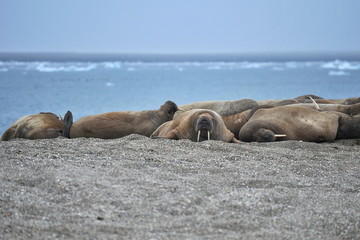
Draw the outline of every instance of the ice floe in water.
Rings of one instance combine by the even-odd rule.
[[[73,64],[67,63],[68,64],[62,63],[53,63],[41,62],[35,69],[41,72],[79,72],[88,71],[92,70],[96,68],[96,64],[92,64],[74,63]]]
[[[360,63],[358,62],[352,62],[336,60],[335,61],[329,62],[327,62],[321,65],[321,68],[328,69],[346,70],[360,70]]]
[[[122,66],[121,62],[104,62],[101,64],[105,67],[103,68],[112,69],[120,69]]]

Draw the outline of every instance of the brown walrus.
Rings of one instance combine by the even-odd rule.
[[[222,116],[222,118],[227,129],[231,131],[234,135],[237,139],[238,138],[238,134],[240,130],[245,124],[249,119],[249,116],[252,110],[253,109],[250,109],[243,112],[231,115],[226,116]]]
[[[56,115],[52,113],[46,112],[42,112],[38,114],[29,115],[22,117],[14,122],[4,133],[1,137],[1,141],[7,141],[11,139],[17,138],[34,139],[42,139],[55,138],[63,135],[63,131],[66,127],[63,120]],[[68,119],[70,116],[68,111],[64,118]]]
[[[333,104],[350,105],[358,103],[360,103],[360,97],[349,98],[345,99],[325,99],[315,95],[310,94],[308,95],[304,95],[291,99],[279,99],[261,100],[256,102],[260,105],[271,105],[275,107],[279,106],[283,106],[287,105],[305,103],[311,103],[315,102],[319,104]]]
[[[73,123],[70,129],[68,137],[73,138],[86,137],[90,137],[106,139],[118,138],[133,134],[137,134],[144,135],[149,137],[160,125],[167,121],[172,120],[173,115],[177,110],[177,105],[171,101],[167,101],[157,110],[135,111],[112,112],[95,115],[87,116],[79,119]]]
[[[224,116],[236,114],[255,107],[259,105],[257,103],[255,100],[249,99],[238,99],[240,100],[226,101],[206,101],[191,103],[184,105],[179,107],[179,111],[175,112],[174,119],[175,119],[182,113],[189,110],[194,109],[207,109],[212,110],[218,113],[219,115]]]
[[[237,143],[239,142],[234,136],[226,127],[220,115],[214,111],[205,109],[194,109],[185,112],[178,116],[178,118],[163,124],[157,129],[154,132],[151,136],[151,138],[155,138],[160,137],[172,139],[189,139],[192,141],[196,141],[198,142],[206,140],[218,140],[226,142],[233,142]]]
[[[332,111],[324,111],[322,112],[315,109],[303,106],[298,106],[291,105],[287,106],[283,106],[256,110],[246,124],[241,129],[239,133],[239,138],[241,141],[252,142],[250,141],[267,142],[281,140],[299,140],[311,142],[330,142],[336,139],[349,138],[360,138],[360,115],[354,116],[354,117],[340,112]]]

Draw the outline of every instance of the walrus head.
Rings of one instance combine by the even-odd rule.
[[[172,119],[174,114],[178,109],[177,105],[174,102],[170,101],[166,101],[160,108],[159,110],[162,111],[168,115],[168,120],[171,120]]]
[[[254,140],[258,142],[271,142],[280,140],[286,138],[286,134],[277,134],[275,133],[271,130],[263,128],[261,128],[255,132],[253,136]]]
[[[213,131],[214,125],[214,117],[208,113],[204,113],[200,115],[199,115],[196,122],[195,130],[197,133],[197,142],[201,141],[199,140],[201,139],[205,139],[210,140],[211,136],[211,132]]]

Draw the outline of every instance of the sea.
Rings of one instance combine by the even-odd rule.
[[[52,112],[59,115],[64,115],[68,110],[72,111],[75,120],[83,116],[115,111],[136,111],[158,109],[165,101],[170,100],[179,105],[200,101],[219,100],[233,100],[247,98],[258,100],[271,99],[285,99],[307,94],[313,94],[326,98],[334,99],[356,97],[360,97],[360,59],[346,56],[340,58],[305,56],[298,57],[286,56],[271,56],[207,55],[128,55],[60,54],[0,54],[0,135],[15,121],[25,115],[43,112]]]

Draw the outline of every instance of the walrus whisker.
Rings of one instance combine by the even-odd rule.
[[[286,134],[274,134],[274,136],[278,138],[279,137],[286,137]]]
[[[210,140],[210,131],[208,131],[208,140]]]
[[[318,110],[321,108],[319,106],[314,99],[310,96],[309,97],[312,101],[314,104],[316,109]]]
[[[197,138],[197,142],[201,141],[200,140],[200,136],[201,130],[199,130],[198,133]]]

